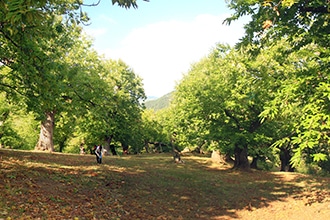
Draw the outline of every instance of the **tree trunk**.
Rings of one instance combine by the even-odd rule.
[[[284,147],[283,146],[280,150],[281,169],[279,170],[281,171],[285,171],[294,172],[294,168],[292,166],[290,162],[291,159],[290,150]]]
[[[258,169],[257,163],[258,159],[258,157],[254,157],[250,165],[250,168],[254,169]]]
[[[63,152],[63,150],[65,146],[65,140],[63,140],[58,143],[59,147],[59,152]]]
[[[109,135],[111,136],[107,136],[105,139],[106,145],[105,146],[105,150],[108,152],[106,153],[110,153],[111,149],[111,147],[110,147],[113,136],[114,135]]]
[[[225,156],[225,160],[228,164],[229,163],[233,164],[235,161],[234,161],[229,153],[228,152]]]
[[[235,148],[234,152],[235,156],[234,169],[250,170],[250,163],[249,165],[247,150],[248,150],[247,145],[244,145],[243,148],[240,147],[236,145]]]
[[[158,146],[157,149],[158,147],[158,152],[161,153],[163,152],[162,147],[162,142],[158,142]]]
[[[147,154],[148,152],[149,154],[149,144],[147,140],[145,140],[144,143],[145,149]]]
[[[121,143],[123,152],[123,154],[127,155],[129,153],[128,150],[129,146],[125,143]],[[136,153],[135,151],[134,153]]]
[[[54,150],[53,137],[54,129],[55,121],[54,123],[55,113],[51,111],[46,113],[46,118],[41,124],[39,139],[35,148],[35,150],[40,150],[44,151],[49,150],[47,151],[53,152]]]
[[[226,156],[222,154],[221,153],[219,150],[213,150],[211,156],[211,160],[216,163],[226,164]]]
[[[110,150],[113,156],[116,156],[117,155],[116,148],[114,144],[110,144]]]
[[[182,159],[181,161],[180,151],[176,145],[175,143],[176,141],[176,135],[175,131],[172,135],[170,144],[172,148],[173,158],[176,163],[183,163]]]
[[[201,142],[192,152],[192,153],[196,153],[201,154],[202,153],[202,149],[201,151],[203,145],[207,142],[205,140]]]

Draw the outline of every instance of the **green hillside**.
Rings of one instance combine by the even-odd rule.
[[[149,109],[154,109],[155,111],[166,108],[169,106],[172,96],[173,91],[157,99],[151,100],[147,100],[145,103],[146,108]]]

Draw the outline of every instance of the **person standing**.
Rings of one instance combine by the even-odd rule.
[[[95,151],[97,163],[101,164],[102,162],[102,145],[98,145],[100,146],[97,146]]]

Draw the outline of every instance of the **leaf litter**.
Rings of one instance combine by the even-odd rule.
[[[94,155],[74,155],[55,153],[51,154],[47,153],[9,150],[0,149],[0,219],[206,219],[315,219],[325,219],[330,216],[330,178],[291,173],[254,171],[248,173],[231,170],[229,166],[214,164],[209,158],[194,156],[184,156],[185,164],[175,164],[170,154],[157,154],[117,157],[108,156],[104,158],[104,163],[100,165],[96,164]]]

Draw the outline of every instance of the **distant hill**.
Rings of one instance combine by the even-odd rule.
[[[148,99],[145,103],[146,108],[149,109],[154,109],[155,111],[163,109],[169,107],[170,102],[172,97],[172,93],[174,92],[171,92],[157,99],[149,100]]]

